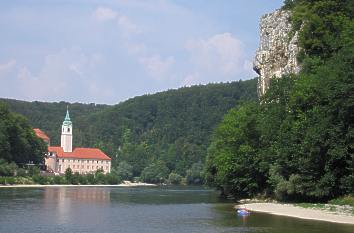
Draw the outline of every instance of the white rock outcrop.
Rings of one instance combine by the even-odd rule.
[[[258,85],[258,95],[261,96],[265,93],[269,86],[271,78],[275,78],[280,77],[285,74],[294,73],[298,73],[300,69],[299,65],[297,61],[297,57],[299,50],[298,43],[298,33],[296,32],[292,38],[288,38],[292,28],[289,20],[290,12],[282,10],[276,10],[275,12],[262,16],[260,23],[260,44],[258,50],[257,50],[255,59],[253,63],[253,69],[259,74]]]

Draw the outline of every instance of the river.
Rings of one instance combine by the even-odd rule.
[[[166,187],[116,188],[108,187],[57,187],[35,188],[0,188],[0,233],[37,232],[41,233],[70,232],[82,233],[97,232],[148,233],[152,232],[161,233],[216,233],[223,232],[227,233],[238,232],[293,233],[333,233],[345,233],[354,232],[354,226],[307,220],[257,213],[252,213],[248,218],[237,217],[233,208],[233,204],[219,199],[217,193],[212,190],[200,187]]]

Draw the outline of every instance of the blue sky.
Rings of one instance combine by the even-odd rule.
[[[118,0],[14,0],[0,2],[0,97],[34,101],[60,101],[114,104],[135,96],[191,85],[249,79],[257,76],[252,70],[252,61],[259,42],[258,28],[259,18],[264,14],[281,7],[283,0]]]

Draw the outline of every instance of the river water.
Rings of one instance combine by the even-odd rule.
[[[354,226],[317,221],[305,220],[259,213],[252,213],[248,218],[237,217],[232,204],[219,199],[217,193],[212,190],[199,187],[155,187],[133,188],[89,187],[49,187],[45,188],[0,188],[0,232],[8,233],[33,232],[45,233],[66,232],[97,232],[148,233],[152,232],[163,233],[216,233],[223,232],[227,233],[236,232],[293,233],[354,233]]]

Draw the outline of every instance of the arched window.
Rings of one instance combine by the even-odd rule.
[[[68,128],[67,132],[70,132],[70,128]]]

